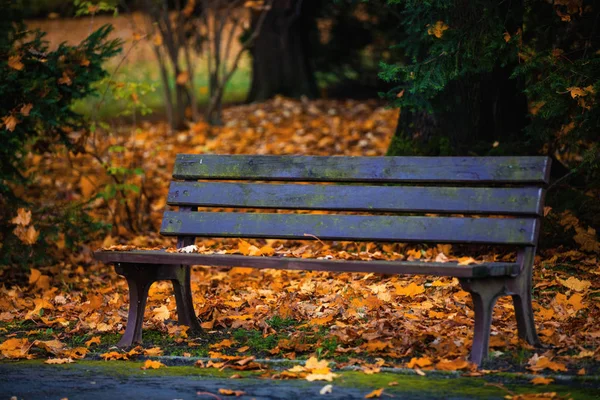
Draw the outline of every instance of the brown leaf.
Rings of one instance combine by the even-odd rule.
[[[8,65],[11,68],[17,70],[21,70],[24,68],[24,64],[21,61],[21,56],[19,55],[12,55],[14,56],[9,56]]]
[[[20,113],[24,116],[29,116],[31,109],[32,111],[33,105],[34,104],[29,103],[24,105],[23,105],[20,110]]]

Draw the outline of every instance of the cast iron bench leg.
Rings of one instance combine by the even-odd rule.
[[[460,279],[461,286],[472,295],[475,314],[475,321],[474,334],[471,355],[471,361],[479,365],[487,358],[491,325],[494,305],[500,296],[512,295],[519,337],[525,340],[531,345],[540,346],[541,344],[537,335],[534,320],[531,295],[532,287],[532,271],[535,252],[535,248],[531,247],[518,251],[517,261],[521,266],[521,273],[515,277],[472,279]]]
[[[117,345],[119,347],[128,347],[135,343],[142,343],[142,327],[144,318],[144,314],[149,288],[155,280],[155,269],[151,268],[145,269],[138,265],[117,265],[115,268],[117,273],[124,276],[128,282],[129,292],[129,309],[127,325],[125,332]]]
[[[191,332],[199,333],[202,329],[199,324],[194,310],[192,297],[190,271],[191,267],[182,265],[180,266],[176,266],[175,274],[176,278],[171,280],[173,287],[176,300],[178,319],[178,323],[189,327]]]
[[[125,277],[128,283],[130,304],[126,330],[117,346],[122,347],[128,347],[142,342],[142,328],[149,287],[156,281],[163,280],[168,280],[172,282],[176,300],[178,319],[178,324],[189,326],[192,332],[200,332],[201,328],[196,317],[193,306],[190,278],[190,266],[182,265],[148,265],[119,263],[115,267],[116,272]]]
[[[514,279],[510,280],[507,286],[511,292],[514,306],[517,323],[519,337],[523,339],[531,345],[539,347],[541,344],[536,331],[532,306],[532,274],[535,251],[534,247],[519,251],[517,261],[523,266],[521,274]]]
[[[472,344],[470,360],[479,366],[487,357],[489,345],[489,341],[493,312],[493,308],[498,298],[505,293],[505,283],[503,278],[488,278],[486,279],[460,279],[460,283],[464,290],[470,293],[473,301],[475,317],[473,342]]]

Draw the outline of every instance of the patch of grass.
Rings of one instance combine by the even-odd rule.
[[[154,86],[155,90],[139,96],[137,100],[159,114],[164,114],[164,92],[157,62],[151,61],[141,61],[136,63],[124,64],[115,75],[113,79],[119,82],[132,83]],[[76,102],[73,107],[75,111],[88,117],[96,117],[102,120],[108,120],[122,115],[126,105],[132,99],[116,99],[111,90],[101,86],[99,90],[101,97],[89,97]],[[232,103],[244,101],[250,85],[251,71],[247,66],[241,66],[226,86],[224,97],[224,103]],[[197,99],[199,107],[207,106],[209,100],[208,95],[208,74],[203,64],[196,70],[194,75]],[[175,86],[175,82],[172,78],[168,85],[172,88]],[[112,71],[114,67],[110,66],[108,71]]]
[[[266,321],[273,329],[278,330],[282,330],[288,328],[293,327],[298,325],[298,321],[295,320],[291,318],[283,318],[277,315],[276,315],[271,318],[266,320]]]

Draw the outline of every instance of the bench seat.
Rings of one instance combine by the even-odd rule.
[[[247,267],[261,269],[306,270],[340,272],[367,272],[387,274],[400,274],[446,276],[461,278],[482,278],[506,276],[517,276],[520,271],[519,263],[494,262],[478,264],[460,265],[454,261],[445,263],[416,261],[350,260],[316,259],[307,258],[250,256],[227,254],[174,253],[163,250],[135,250],[133,251],[111,251],[97,252],[96,257],[105,263],[124,264],[136,263],[145,265],[149,268],[155,264],[173,264],[215,266],[230,266]]]

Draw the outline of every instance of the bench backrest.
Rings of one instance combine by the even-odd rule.
[[[161,230],[161,234],[182,237],[229,237],[331,240],[503,244],[522,246],[536,246],[540,219],[543,212],[544,187],[549,181],[550,159],[546,157],[355,157],[224,155],[193,155],[181,154],[177,156],[167,202],[170,206],[179,206],[179,211],[165,211]],[[212,210],[196,211],[198,207],[248,209],[254,212],[216,212]],[[325,214],[308,213],[302,210],[322,210],[338,212]],[[301,211],[279,213],[275,210],[297,210]],[[360,212],[349,215],[348,211]]]

